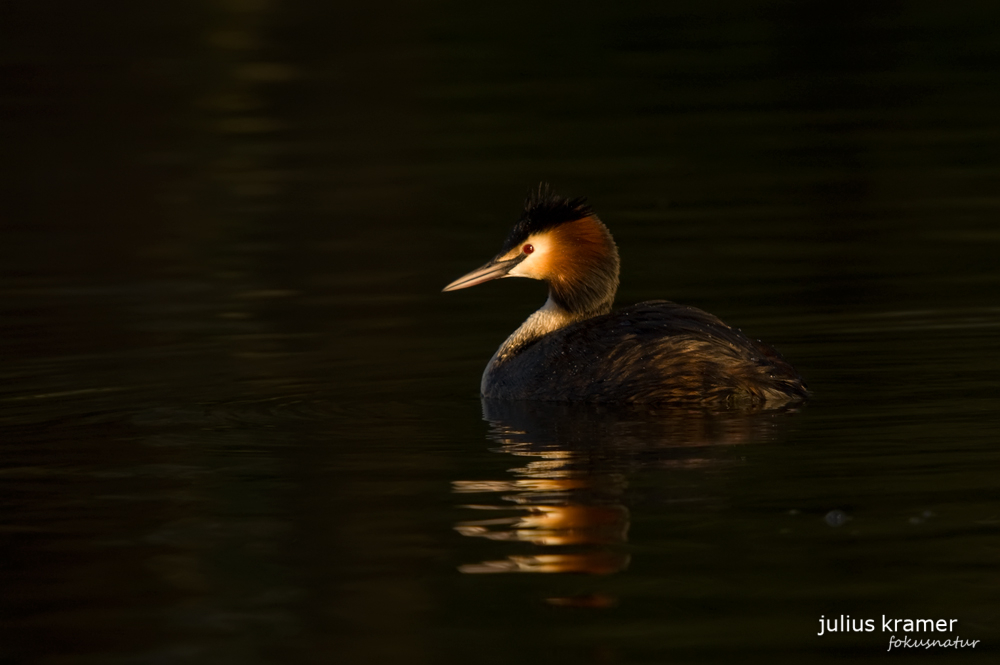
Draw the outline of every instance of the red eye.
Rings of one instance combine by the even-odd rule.
[[[530,254],[534,251],[534,247],[530,244],[527,244],[523,246],[522,250],[524,254]]]

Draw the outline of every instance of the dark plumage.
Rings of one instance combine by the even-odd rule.
[[[646,301],[608,314],[578,321],[532,340],[496,364],[485,398],[606,402],[696,402],[715,405],[751,406],[804,399],[809,393],[792,367],[770,346],[754,340],[702,310],[665,301]]]
[[[569,199],[558,196],[543,185],[527,199],[524,211],[495,259],[445,287],[445,291],[461,289],[501,277],[519,276],[543,280],[549,284],[549,300],[504,342],[486,367],[480,392],[487,398],[628,403],[638,402],[691,403],[745,407],[778,406],[807,398],[808,389],[793,368],[770,346],[751,339],[707,312],[665,301],[644,302],[610,314],[618,283],[619,261],[617,249],[609,231],[583,198]]]
[[[536,190],[531,191],[525,200],[523,213],[510,232],[501,250],[504,253],[524,242],[531,234],[540,233],[565,223],[581,219],[594,214],[592,208],[584,197],[571,199],[556,195],[546,183],[541,183]]]

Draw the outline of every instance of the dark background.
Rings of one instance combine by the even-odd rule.
[[[907,653],[907,661],[962,662],[996,656],[1000,491],[997,461],[1000,298],[1000,6],[987,2],[360,3],[250,0],[145,3],[38,1],[0,3],[0,602],[3,663],[290,662],[819,662],[882,658],[888,635],[817,635],[819,617],[958,619],[958,635],[984,641],[975,649]],[[543,179],[567,195],[587,195],[614,234],[624,259],[620,303],[663,297],[700,307],[776,345],[807,379],[816,397],[799,412],[752,417],[548,408],[491,412],[478,402],[479,374],[498,343],[544,300],[544,286],[516,279],[442,295],[440,287],[493,256],[531,187]]]

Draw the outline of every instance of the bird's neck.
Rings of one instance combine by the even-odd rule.
[[[514,331],[501,346],[494,356],[493,361],[500,362],[514,354],[521,348],[543,336],[567,326],[573,323],[607,313],[611,310],[611,301],[598,309],[585,312],[571,312],[559,305],[551,293],[544,306],[535,312],[525,320],[523,324]]]
[[[619,281],[619,258],[616,245],[607,229],[595,215],[589,216],[558,228],[554,233],[554,247],[564,246],[572,249],[556,270],[543,277],[549,287],[548,298],[544,306],[529,317],[500,347],[488,367],[500,363],[526,345],[543,336],[576,322],[609,313],[612,307]]]
[[[586,318],[610,312],[618,286],[620,262],[616,245],[606,227],[593,215],[565,227],[561,236],[558,231],[554,236],[561,242],[556,245],[567,247],[555,268],[545,278],[549,285],[549,301],[571,315],[575,319]]]

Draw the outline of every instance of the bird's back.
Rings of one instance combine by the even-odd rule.
[[[750,338],[702,310],[665,301],[648,301],[602,316],[582,320],[535,339],[508,356],[491,361],[483,380],[483,394],[487,398],[601,402],[692,403],[723,406],[775,406],[803,399],[809,394],[800,376],[772,347]]]

